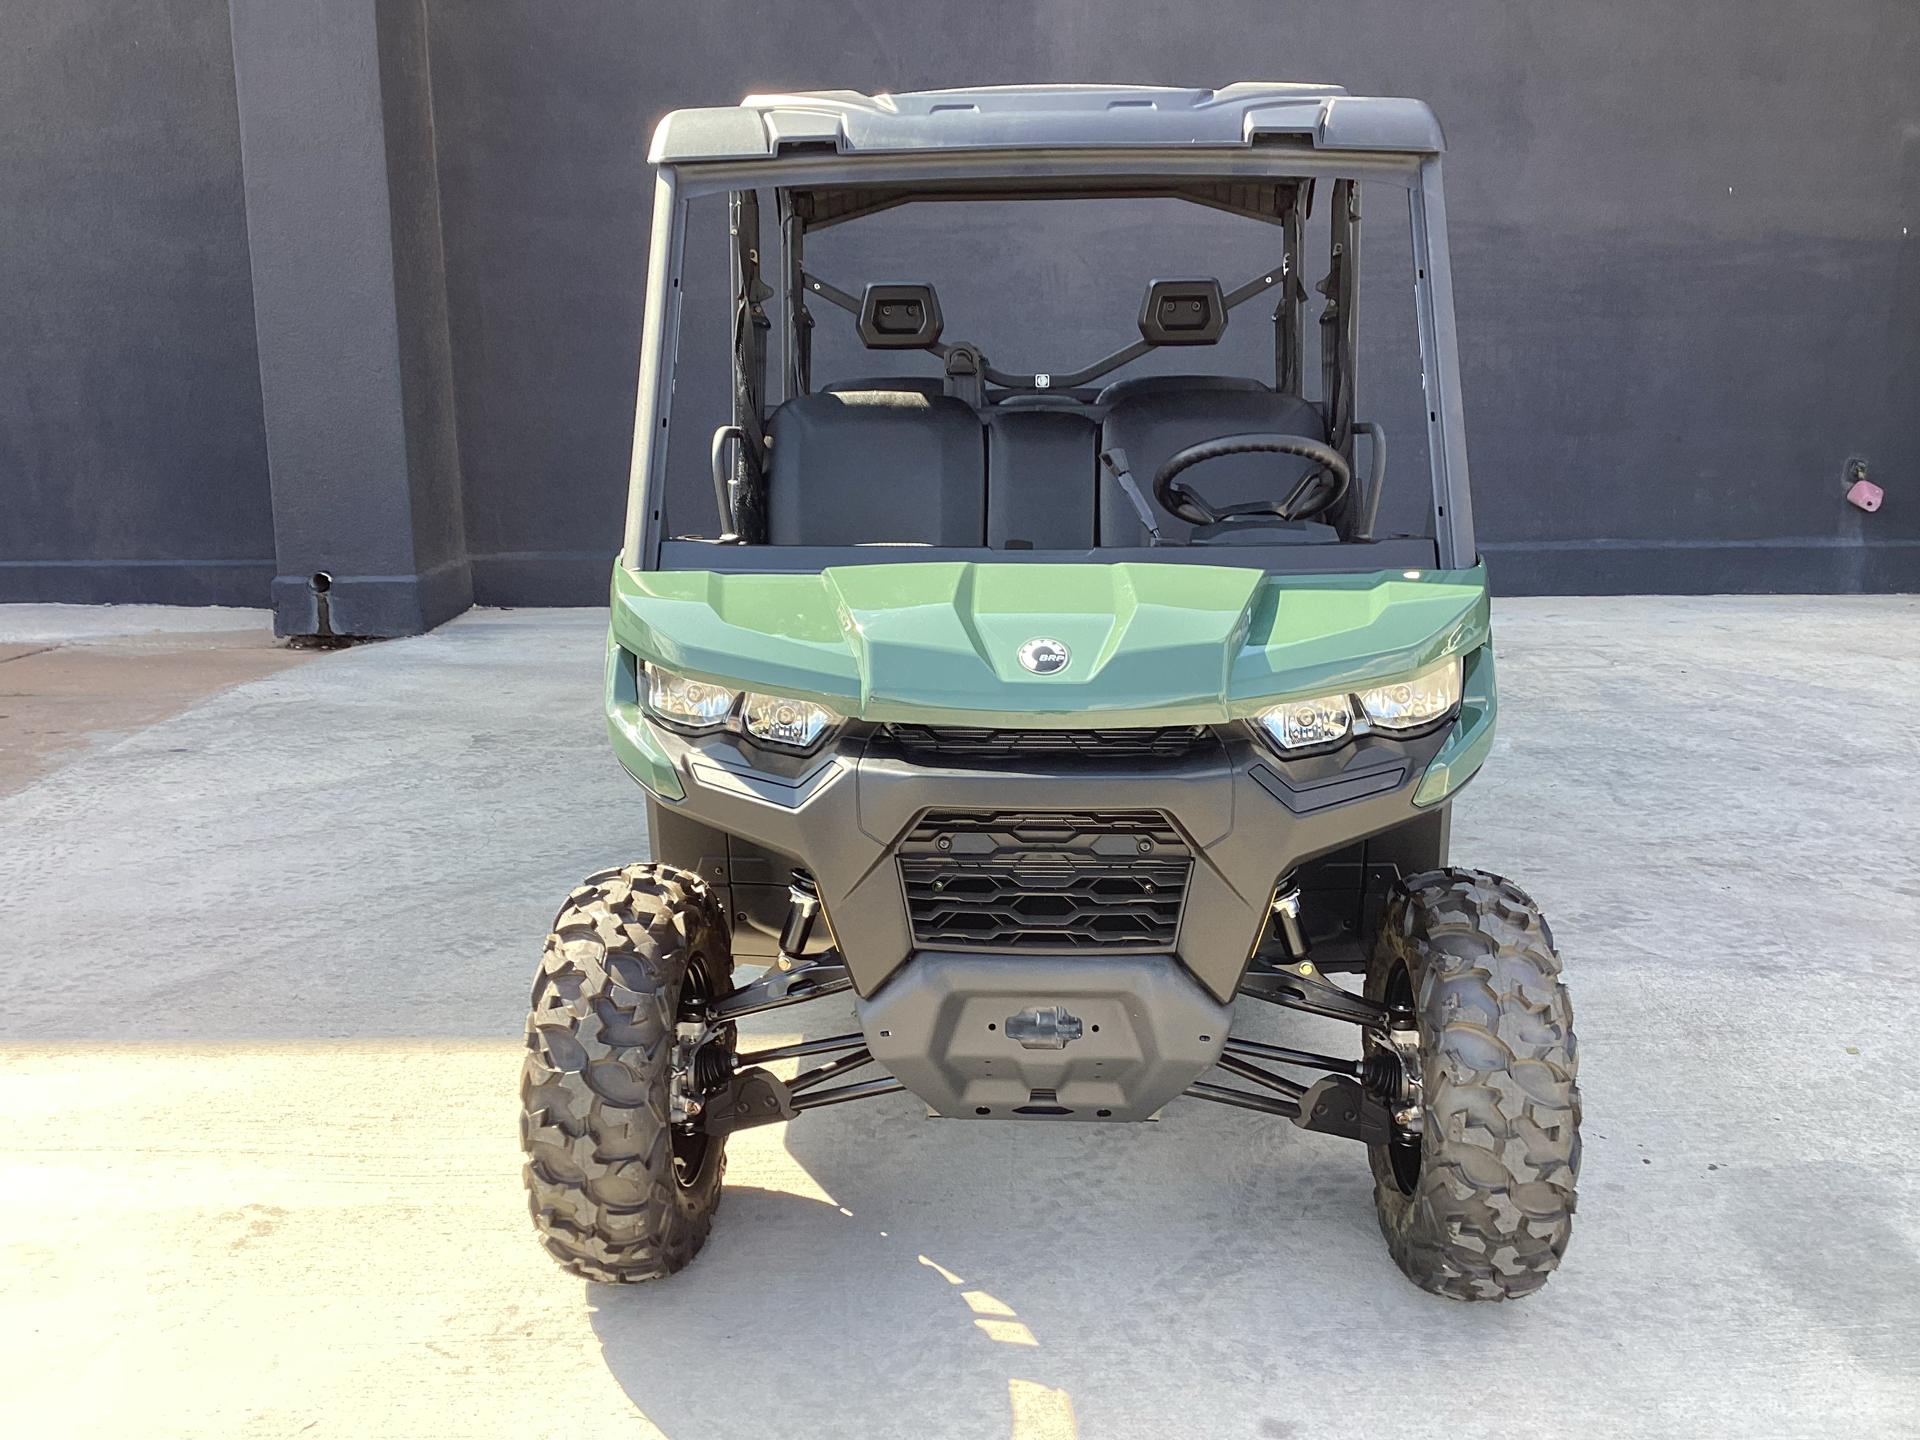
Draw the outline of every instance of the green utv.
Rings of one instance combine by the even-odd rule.
[[[905,1089],[946,1119],[1179,1123],[1181,1097],[1241,1107],[1365,1145],[1388,1249],[1417,1285],[1457,1299],[1506,1299],[1540,1288],[1567,1246],[1580,1156],[1575,1034],[1549,928],[1525,893],[1501,877],[1447,866],[1450,802],[1490,752],[1496,709],[1487,584],[1473,538],[1436,121],[1426,105],[1319,85],[1238,83],[1217,91],[1093,85],[761,96],[661,122],[628,522],[613,580],[605,700],[614,753],[645,790],[653,860],[590,876],[559,911],[534,984],[522,1094],[531,1212],[547,1250],[582,1277],[636,1283],[684,1267],[708,1237],[730,1132]],[[741,1053],[739,1017],[850,991],[860,1031]],[[1354,1026],[1353,1059],[1233,1036],[1239,998]],[[1362,304],[1362,193],[1394,201],[1373,237]],[[1389,487],[1384,419],[1393,418],[1402,474]],[[1375,419],[1356,404],[1364,348]]]

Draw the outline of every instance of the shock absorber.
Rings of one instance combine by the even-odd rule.
[[[795,869],[791,875],[789,891],[790,907],[778,942],[781,953],[776,965],[785,972],[801,963],[820,905],[817,883],[811,873],[803,869]]]
[[[1275,919],[1275,927],[1289,959],[1297,963],[1310,959],[1311,947],[1300,920],[1301,892],[1298,886],[1283,881],[1272,902],[1271,908]]]

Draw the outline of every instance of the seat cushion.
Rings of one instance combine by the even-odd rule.
[[[1125,449],[1130,472],[1142,495],[1154,509],[1164,539],[1185,541],[1194,527],[1164,511],[1152,498],[1152,481],[1159,468],[1178,451],[1203,441],[1243,433],[1293,434],[1324,442],[1326,433],[1318,408],[1301,398],[1261,388],[1250,390],[1163,386],[1123,393],[1111,406],[1102,425],[1101,447]],[[1310,469],[1310,462],[1295,456],[1256,453],[1215,459],[1189,469],[1182,477],[1215,506],[1284,498]],[[1135,546],[1147,544],[1148,535],[1129,499],[1111,476],[1101,473],[1097,520],[1101,546]]]
[[[820,545],[899,543],[976,547],[985,544],[985,446],[981,424],[973,409],[957,399],[905,390],[806,394],[783,403],[768,424],[772,441],[768,481],[769,537],[773,544]]]
[[[1008,548],[1009,541],[1024,540],[1034,549],[1083,550],[1094,547],[1098,427],[1087,413],[1058,410],[992,407],[987,413],[988,457],[987,541],[992,548]]]

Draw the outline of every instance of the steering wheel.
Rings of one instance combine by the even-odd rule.
[[[1287,434],[1252,433],[1220,437],[1183,448],[1168,459],[1155,474],[1152,484],[1153,498],[1168,512],[1196,526],[1260,517],[1275,517],[1284,521],[1301,520],[1325,511],[1343,499],[1351,480],[1351,468],[1340,452],[1307,437]],[[1313,461],[1314,466],[1282,501],[1265,500],[1221,507],[1212,506],[1190,486],[1175,478],[1184,471],[1203,462],[1231,455],[1260,452],[1291,454]]]

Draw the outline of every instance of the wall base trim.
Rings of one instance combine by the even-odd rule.
[[[608,601],[615,551],[611,548],[598,551],[523,551],[471,556],[475,604],[488,606],[569,607],[606,605]]]
[[[1786,537],[1764,540],[1609,540],[1484,542],[1481,547],[1495,595],[1920,593],[1920,538],[1854,539],[1831,537]]]
[[[266,559],[203,560],[140,559],[130,560],[0,560],[0,603],[141,604],[259,608],[267,605],[276,562]]]
[[[332,575],[324,595],[327,615],[326,633],[345,636],[391,638],[425,633],[468,609],[473,602],[472,579],[468,562],[463,557],[442,563],[418,574],[382,575]],[[320,622],[321,596],[310,575],[277,576],[271,581],[276,635],[323,634]]]

